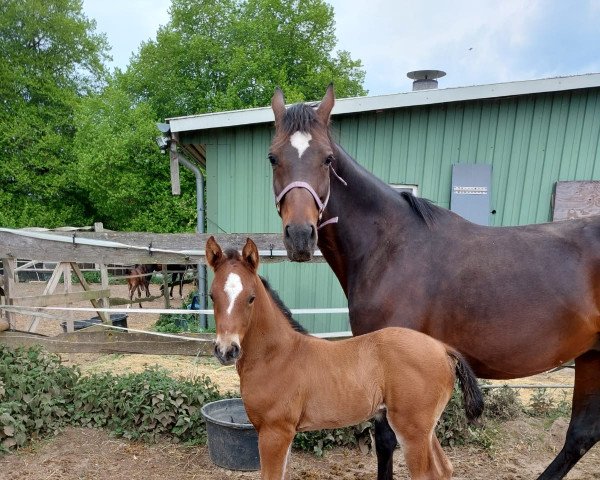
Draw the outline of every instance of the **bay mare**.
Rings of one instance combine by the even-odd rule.
[[[290,447],[296,432],[342,427],[360,423],[385,411],[391,428],[402,442],[406,463],[412,479],[449,479],[453,469],[434,434],[435,426],[452,394],[456,376],[462,388],[467,416],[471,421],[481,414],[483,407],[482,396],[473,373],[457,351],[430,337],[414,330],[399,328],[389,328],[351,339],[333,342],[308,336],[264,280],[258,276],[259,253],[253,241],[248,239],[240,255],[237,250],[223,251],[211,235],[206,244],[206,260],[216,273],[209,292],[214,304],[216,331],[215,355],[224,365],[235,362],[240,378],[241,394],[248,416],[258,433],[262,479],[272,480],[285,478]]]
[[[518,378],[546,371],[574,358],[576,368],[572,415],[564,446],[539,479],[561,479],[600,438],[600,216],[549,224],[492,228],[475,225],[447,210],[406,193],[399,194],[364,169],[332,140],[328,125],[335,98],[331,85],[317,109],[304,103],[285,108],[282,90],[276,90],[271,103],[275,118],[275,133],[268,156],[273,169],[273,186],[289,259],[296,261],[309,261],[317,245],[336,275],[348,299],[352,332],[359,335],[389,326],[405,326],[428,334],[460,350],[479,377],[494,379]],[[396,442],[383,419],[375,425],[380,479],[392,480],[391,454]]]

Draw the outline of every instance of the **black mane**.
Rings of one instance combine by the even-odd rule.
[[[272,289],[272,288],[268,282],[264,277],[260,276],[259,277],[268,293],[271,297],[276,305],[284,315],[288,321],[291,327],[296,331],[303,334],[308,334],[309,332],[299,323],[293,318],[291,312],[283,302],[276,291]]]
[[[418,217],[424,221],[429,228],[431,228],[439,216],[440,210],[433,205],[429,200],[415,196],[409,192],[404,191],[400,193],[401,197],[408,203],[411,209]]]
[[[308,132],[319,122],[319,120],[313,105],[305,103],[298,103],[287,108],[282,123],[279,127],[285,135],[292,135],[295,131]]]

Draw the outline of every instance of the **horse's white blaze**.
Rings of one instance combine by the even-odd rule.
[[[306,149],[307,149],[312,138],[311,134],[306,132],[297,131],[292,135],[290,137],[290,142],[293,147],[298,151],[299,158],[301,158]]]
[[[224,286],[224,290],[228,297],[229,301],[229,305],[227,309],[227,314],[230,315],[234,305],[235,301],[243,289],[243,288],[240,276],[234,273],[230,273],[226,281]]]

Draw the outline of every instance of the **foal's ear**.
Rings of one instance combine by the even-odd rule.
[[[223,253],[221,248],[213,236],[211,236],[207,241],[205,250],[206,260],[209,265],[214,271],[223,260]]]
[[[246,243],[243,248],[242,253],[242,259],[246,262],[253,272],[257,271],[259,263],[259,253],[256,244],[248,237]]]
[[[335,103],[335,95],[334,90],[333,83],[330,83],[327,89],[326,93],[321,102],[316,112],[318,116],[325,125],[328,125],[330,115],[333,107]]]
[[[280,87],[276,87],[274,94],[272,98],[271,105],[275,118],[275,122],[276,126],[280,124],[284,117],[285,113],[285,102],[283,93]]]

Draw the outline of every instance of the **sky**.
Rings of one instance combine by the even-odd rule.
[[[439,80],[439,88],[487,84],[591,73],[600,73],[600,0],[411,0],[328,0],[334,8],[338,49],[349,51],[353,59],[361,59],[366,72],[365,87],[371,95],[400,93],[412,90],[412,81],[405,76],[408,71],[423,69],[444,70],[447,75]],[[137,51],[141,42],[154,38],[158,27],[168,22],[170,0],[83,0],[84,13],[97,21],[97,31],[105,33],[112,48],[113,66],[125,69],[132,54]]]

